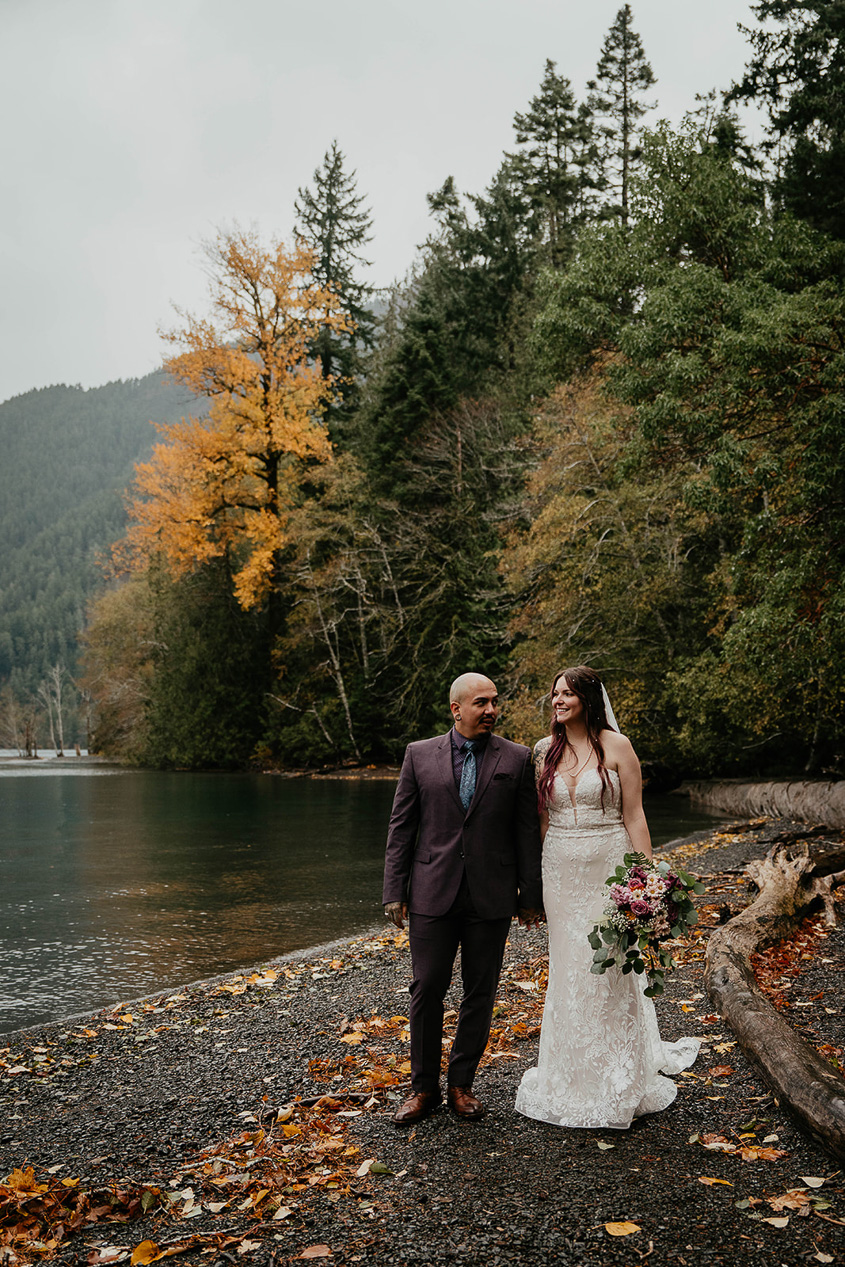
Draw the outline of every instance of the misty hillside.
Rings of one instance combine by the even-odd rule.
[[[121,533],[124,525],[123,493],[132,478],[134,463],[148,454],[157,434],[149,421],[175,421],[193,405],[187,392],[157,371],[141,379],[114,382],[92,390],[61,385],[27,392],[0,405],[0,682],[11,676],[22,685],[35,685],[48,666],[61,661],[72,673],[76,670],[76,641],[90,596],[103,581],[96,560]]]

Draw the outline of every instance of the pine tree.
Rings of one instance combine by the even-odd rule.
[[[314,254],[313,278],[321,288],[333,290],[340,298],[342,307],[355,323],[354,329],[342,332],[325,326],[314,341],[313,352],[319,356],[324,377],[338,376],[339,413],[348,414],[354,395],[354,379],[361,367],[361,350],[371,348],[374,340],[373,288],[358,279],[357,270],[370,264],[361,253],[371,239],[372,218],[356,188],[356,172],[346,174],[343,154],[334,140],[313,176],[313,190],[300,187],[295,205],[298,232]]]
[[[539,93],[531,101],[527,112],[515,114],[514,125],[519,152],[510,156],[514,172],[534,210],[548,263],[557,269],[568,261],[577,227],[588,217],[596,186],[595,167],[597,152],[589,106],[577,104],[569,79],[556,73],[556,62],[547,60]]]
[[[595,114],[608,120],[601,128],[602,144],[602,160],[606,185],[619,199],[607,208],[627,223],[629,215],[629,196],[631,171],[639,156],[636,144],[637,125],[642,116],[653,107],[653,103],[646,103],[640,95],[657,83],[652,69],[645,56],[640,37],[631,27],[632,15],[630,5],[625,4],[619,11],[604,41],[595,79],[588,84],[589,91],[588,104]]]
[[[742,28],[755,49],[741,82],[732,86],[726,101],[751,100],[761,103],[769,112],[769,151],[779,157],[779,168],[774,184],[774,196],[781,206],[835,237],[845,238],[845,6],[841,0],[763,0],[751,7],[762,28],[756,31]]]

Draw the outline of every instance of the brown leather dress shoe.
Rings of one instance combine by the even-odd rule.
[[[471,1088],[449,1085],[447,1093],[449,1106],[456,1115],[467,1120],[476,1120],[482,1117],[486,1111],[482,1104],[472,1093]]]
[[[409,1125],[425,1118],[433,1113],[440,1104],[442,1098],[440,1092],[420,1092],[412,1094],[399,1108],[394,1115],[393,1122],[397,1125]]]

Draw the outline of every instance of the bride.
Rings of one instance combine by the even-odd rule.
[[[594,671],[581,665],[558,674],[552,686],[552,733],[534,747],[543,838],[543,889],[549,936],[549,978],[542,1023],[538,1064],[525,1073],[517,1094],[516,1109],[527,1116],[563,1127],[627,1129],[634,1117],[666,1108],[678,1094],[675,1084],[659,1072],[676,1073],[694,1063],[700,1041],[689,1037],[672,1044],[661,1042],[653,1002],[644,996],[645,978],[613,968],[600,976],[590,972],[593,955],[587,936],[601,916],[606,896],[603,884],[628,851],[652,856],[651,842],[642,803],[642,782],[639,762],[630,741],[619,732],[605,690]]]

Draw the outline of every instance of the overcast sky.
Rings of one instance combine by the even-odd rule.
[[[0,119],[0,399],[58,382],[89,386],[148,373],[160,363],[162,348],[156,329],[171,322],[171,304],[202,312],[206,285],[197,247],[221,225],[256,226],[265,238],[291,235],[296,188],[307,183],[335,137],[375,218],[370,281],[380,287],[405,274],[428,231],[426,196],[452,174],[463,191],[481,192],[513,142],[512,120],[536,92],[549,57],[582,96],[621,0],[214,0],[0,0]],[[657,78],[658,116],[678,121],[700,93],[727,86],[743,69],[749,47],[736,24],[756,25],[745,0],[631,0],[635,23]]]

